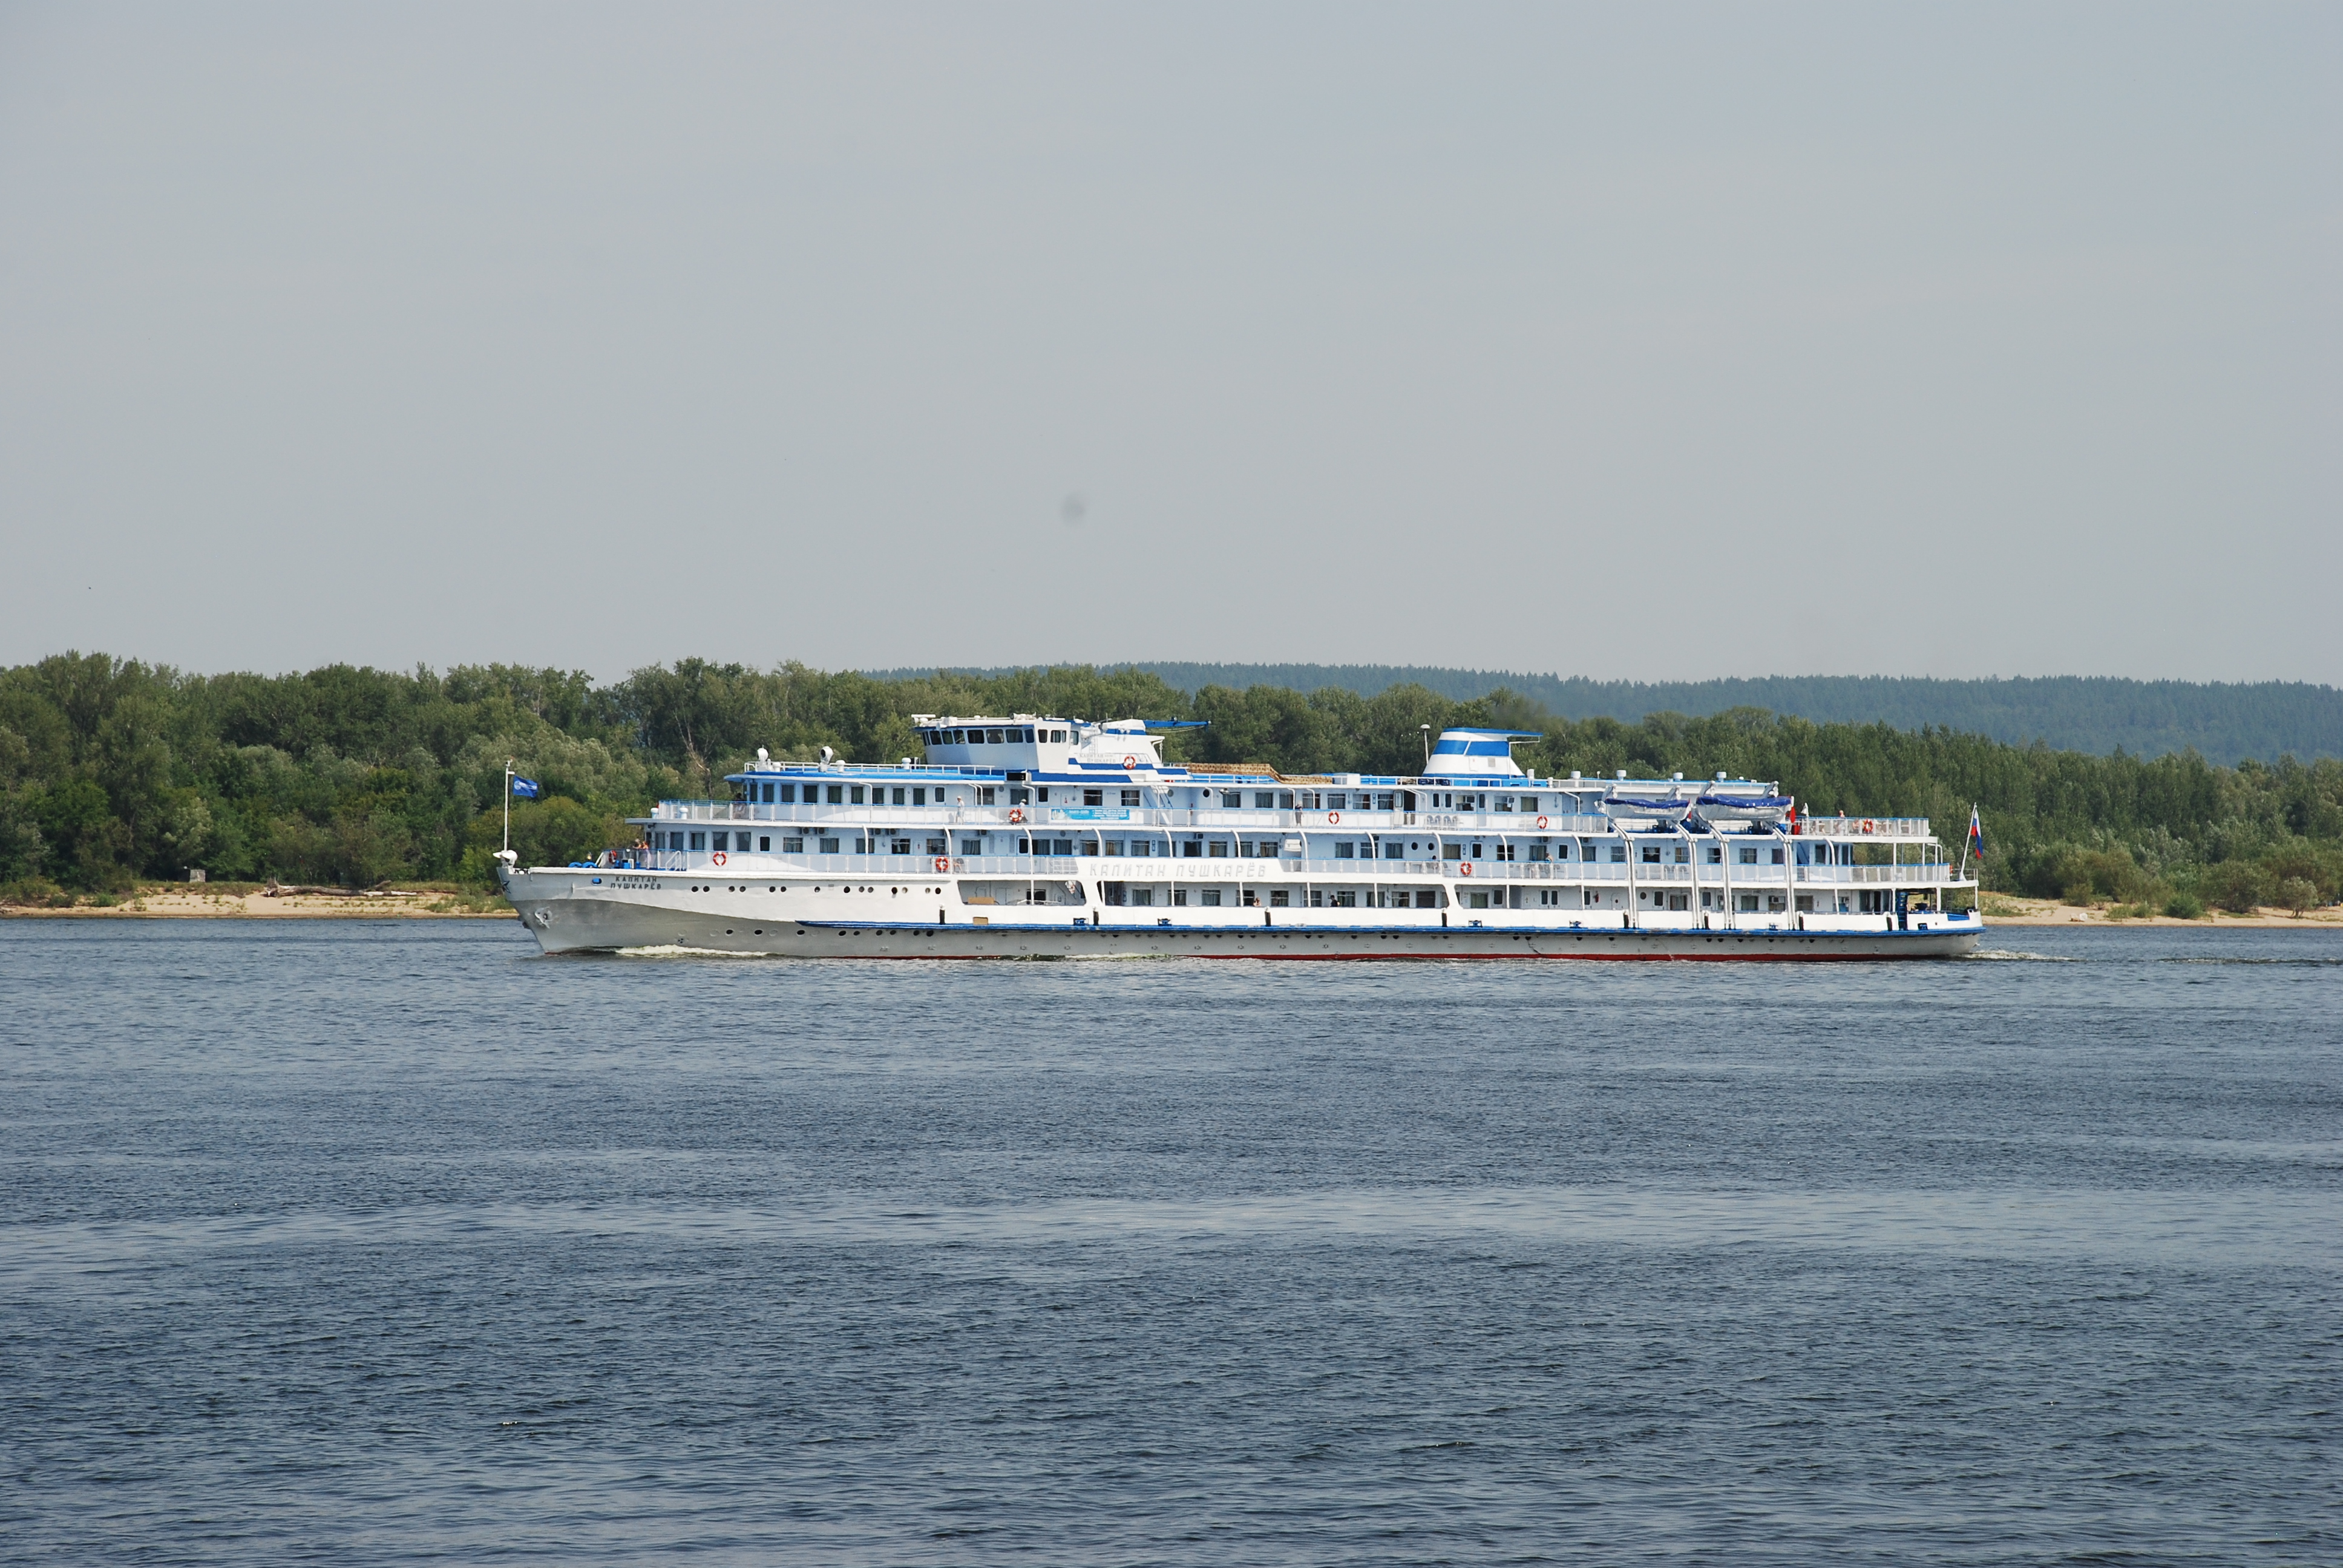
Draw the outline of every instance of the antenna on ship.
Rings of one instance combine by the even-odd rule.
[[[503,849],[509,852],[509,819],[511,794],[511,783],[513,776],[512,759],[508,759],[505,773],[505,786],[503,793]]]

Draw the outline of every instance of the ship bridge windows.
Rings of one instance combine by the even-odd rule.
[[[833,784],[827,786],[827,803],[832,805],[844,804],[844,786]],[[860,798],[859,789],[856,797]]]

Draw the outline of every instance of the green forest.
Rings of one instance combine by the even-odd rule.
[[[1632,723],[1662,711],[1705,717],[1751,706],[1821,723],[1885,723],[1902,729],[1942,726],[2022,745],[2042,739],[2054,747],[2106,755],[2119,749],[2151,756],[2193,749],[2217,762],[2234,763],[2248,759],[2343,757],[2343,689],[2305,682],[2208,683],[2074,676],[1974,679],[1837,676],[1734,678],[1653,683],[1436,667],[1140,663],[1131,667],[1159,675],[1183,693],[1209,686],[1279,686],[1308,690],[1334,686],[1371,697],[1392,686],[1413,684],[1463,701],[1502,686],[1570,720],[1606,716]],[[883,679],[930,672],[900,669],[875,673]]]
[[[598,687],[586,673],[494,665],[401,673],[337,665],[293,675],[197,675],[97,654],[69,653],[0,671],[0,898],[21,905],[105,897],[202,868],[214,880],[370,886],[403,883],[488,884],[506,761],[543,786],[543,799],[513,804],[511,830],[525,863],[562,862],[633,840],[626,819],[662,797],[726,795],[723,779],[763,746],[779,758],[810,759],[826,744],[857,762],[917,756],[910,714],[1042,712],[1070,717],[1206,719],[1171,740],[1172,760],[1265,763],[1285,773],[1412,773],[1422,765],[1422,725],[1497,724],[1541,734],[1516,755],[1539,773],[1729,774],[1779,780],[1810,812],[1928,816],[1955,845],[1976,802],[1986,822],[1987,888],[2167,910],[2333,903],[2343,895],[2343,761],[2278,759],[2219,766],[2189,750],[2151,759],[2023,747],[1946,729],[1810,721],[1745,707],[1711,715],[1567,720],[1503,686],[1466,701],[1403,683],[1366,697],[1347,689],[1204,686],[1189,695],[1144,669],[1074,667],[895,679],[787,665],[767,670],[687,658]]]

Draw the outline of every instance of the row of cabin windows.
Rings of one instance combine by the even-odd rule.
[[[1149,858],[1155,853],[1156,842],[1149,839],[1021,839],[1016,842],[1018,854]],[[666,849],[749,851],[753,839],[759,852],[772,852],[773,837],[747,831],[653,831],[651,847]],[[1459,841],[1442,845],[1442,858],[1451,860],[1492,859],[1515,860],[1520,846],[1505,843],[1491,846]],[[854,853],[912,853],[914,838],[905,836],[888,839],[856,837]],[[1177,848],[1182,858],[1232,858],[1231,841],[1190,839]],[[1687,863],[1689,845],[1641,845],[1643,863]],[[1236,859],[1277,859],[1283,853],[1282,840],[1235,840]],[[1783,863],[1783,846],[1735,846],[1737,864]],[[1336,859],[1374,859],[1373,840],[1336,840],[1332,852]],[[1566,842],[1551,848],[1540,842],[1527,846],[1527,860],[1569,859],[1571,846]],[[1408,846],[1393,839],[1382,845],[1384,859],[1404,859]],[[963,839],[960,853],[971,857],[983,854],[982,839]],[[947,839],[928,836],[922,853],[947,854]],[[1723,846],[1702,846],[1705,864],[1722,864]],[[780,853],[802,853],[802,839],[784,836]],[[1612,844],[1609,858],[1615,864],[1627,860],[1627,845]],[[820,853],[839,854],[840,839],[823,838]],[[884,842],[885,849],[868,847]]]
[[[803,786],[802,803],[811,805],[825,803],[832,805],[889,805],[889,790],[886,787],[833,784],[826,786],[809,783]],[[799,788],[797,784],[752,781],[746,785],[746,800],[750,803],[773,804],[799,804]],[[896,787],[891,789],[891,805],[927,806],[929,791],[925,787]],[[940,788],[936,792],[938,804],[944,803]],[[979,793],[989,798],[990,789]]]
[[[1485,791],[1453,792],[1440,791],[1423,793],[1424,809],[1433,810],[1516,812],[1534,814],[1540,810],[1540,797],[1536,795],[1492,794]],[[1560,809],[1562,802],[1558,800],[1555,809]]]
[[[1025,726],[979,728],[930,728],[920,731],[923,743],[932,746],[1025,744],[1043,743],[1070,744],[1070,734],[1067,729]]]
[[[1367,907],[1436,909],[1445,907],[1445,895],[1440,889],[1419,890],[1383,890],[1363,894],[1359,890],[1312,890],[1308,896],[1309,908],[1358,908],[1364,897]],[[1191,889],[1175,885],[1168,890],[1168,907],[1222,907],[1225,894],[1232,890],[1243,907],[1261,907],[1264,900],[1262,890],[1251,888],[1226,890],[1217,888]],[[1106,884],[1105,902],[1115,907],[1152,907],[1158,890],[1141,888],[1128,889],[1120,884]],[[1283,888],[1266,890],[1267,908],[1292,908],[1292,891]]]

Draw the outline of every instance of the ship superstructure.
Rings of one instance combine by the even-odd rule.
[[[1511,756],[1521,731],[1455,728],[1441,733],[1418,776],[1284,776],[1263,767],[1165,763],[1161,723],[1084,721],[1021,713],[1004,718],[916,716],[925,757],[883,765],[758,760],[729,779],[732,799],[665,801],[638,823],[642,841],[589,865],[527,868],[501,859],[504,889],[545,950],[674,948],[830,957],[1864,958],[1950,956],[1973,950],[1981,930],[1970,869],[1952,863],[1924,819],[1803,817],[1774,784],[1746,779],[1536,778]]]

